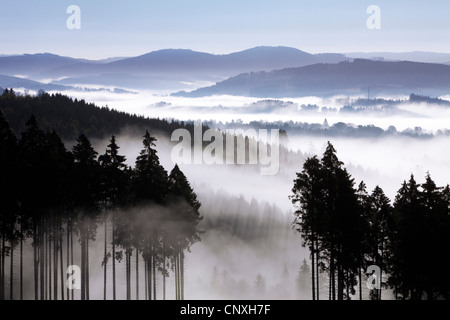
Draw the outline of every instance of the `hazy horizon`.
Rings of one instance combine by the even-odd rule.
[[[272,46],[277,45],[295,47],[311,53],[328,52],[359,52],[363,47],[365,52],[402,52],[417,51],[450,52],[449,32],[450,22],[447,16],[450,6],[449,1],[434,1],[432,6],[424,0],[394,2],[385,0],[377,1],[376,5],[380,8],[381,29],[369,29],[366,23],[371,14],[366,11],[373,3],[369,1],[339,1],[323,0],[314,2],[292,1],[275,2],[259,1],[238,1],[214,2],[197,0],[188,2],[181,1],[161,2],[134,1],[132,6],[125,2],[94,1],[80,0],[76,4],[80,9],[80,29],[69,30],[65,24],[70,15],[66,11],[72,3],[68,1],[48,2],[7,1],[3,2],[0,18],[0,28],[5,31],[0,36],[3,55],[21,52],[51,52],[59,55],[92,59],[102,59],[106,57],[118,57],[134,56],[163,48],[190,48],[196,51],[224,54],[262,45]]]
[[[218,55],[227,55],[261,47],[268,47],[272,48],[283,47],[291,48],[311,54],[315,55],[318,54],[334,53],[346,55],[367,54],[374,55],[373,58],[379,57],[375,55],[392,54],[437,54],[450,55],[450,50],[445,52],[441,51],[418,50],[404,51],[354,51],[350,52],[346,51],[333,51],[329,50],[319,51],[307,51],[299,47],[275,45],[268,45],[262,44],[256,46],[234,50],[219,52],[214,52],[198,50],[186,47],[164,47],[153,49],[149,51],[142,52],[127,56],[121,56],[112,54],[91,59],[85,56],[75,56],[65,55],[60,53],[47,51],[23,52],[7,53],[9,54],[0,53],[0,57],[13,56],[35,55],[42,54],[50,54],[70,58],[84,60],[97,61],[113,59],[124,59],[142,56],[154,52],[166,50],[191,50],[189,51]]]

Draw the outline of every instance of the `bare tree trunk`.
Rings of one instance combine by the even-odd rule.
[[[48,265],[47,260],[48,248],[46,227],[44,227],[43,230],[43,255],[43,259],[44,277],[45,275],[44,284],[44,290],[45,294],[44,299],[47,300],[48,298]]]
[[[65,283],[64,278],[64,273],[63,260],[64,262],[63,255],[63,238],[62,231],[59,235],[59,241],[60,259],[60,272],[61,290],[61,300],[65,300],[64,291],[64,287]],[[67,254],[68,256],[68,253]]]
[[[332,300],[332,278],[331,271],[330,269],[329,276],[329,298],[327,299]]]
[[[147,259],[144,259],[144,282],[145,300],[148,300],[148,285],[147,280],[148,282],[147,271]]]
[[[152,261],[152,251],[151,253],[149,249],[147,249],[148,251],[148,256],[147,254],[149,261],[147,264],[148,284],[149,300],[152,300],[152,289],[151,291],[152,285],[151,269]]]
[[[152,276],[153,278],[153,300],[155,300],[157,299],[156,294],[156,257],[153,253],[152,273],[153,272]]]
[[[49,293],[48,298],[50,300],[52,300],[52,255],[52,251],[50,234],[51,226],[48,229],[47,242],[47,248],[48,268],[48,289]]]
[[[330,268],[331,284],[332,300],[336,300],[335,283],[335,270],[334,257],[334,253],[332,249],[330,257]]]
[[[346,290],[347,300],[350,300],[349,291],[349,272],[347,269],[346,274]]]
[[[87,236],[86,239],[86,300],[90,300],[90,290],[89,283],[90,285],[89,276],[89,236]]]
[[[1,246],[1,255],[0,262],[1,260],[0,267],[0,300],[4,300],[5,298],[5,289],[4,274],[5,262],[4,264],[5,258],[5,242],[4,237],[2,237]]]
[[[54,277],[53,281],[54,287],[53,292],[54,290],[54,300],[57,300],[58,296],[58,255],[59,247],[58,243],[59,235],[59,230],[56,230],[54,236],[53,242],[54,258],[54,265],[53,269],[54,273]],[[57,223],[56,224],[55,228],[59,227]]]
[[[176,300],[180,300],[180,289],[179,276],[179,254],[177,251],[175,259],[175,274],[176,292]]]
[[[139,255],[138,248],[136,248],[136,300],[139,300]]]
[[[178,253],[175,253],[174,262],[174,270],[175,294],[175,300],[178,300],[178,267],[177,263],[178,257]]]
[[[71,220],[70,231],[70,243],[71,259],[71,263],[69,264],[73,265],[74,263],[74,259],[73,236],[73,227],[72,222]],[[71,290],[71,300],[74,300],[74,290]]]
[[[362,267],[360,267],[359,270],[359,300],[362,300],[362,269],[361,271]]]
[[[86,280],[85,261],[85,230],[84,221],[82,221],[81,234],[81,300],[85,300],[86,298]]]
[[[10,300],[13,300],[14,298],[13,292],[14,284],[14,268],[13,264],[14,260],[14,250],[13,241],[11,241],[10,244]]]
[[[163,265],[164,263],[163,270],[163,300],[166,300],[166,271],[167,273],[166,266],[166,255],[165,246],[165,242],[163,242]]]
[[[107,225],[106,212],[104,215],[104,234],[105,232],[104,239],[104,281],[104,300],[106,300],[107,290]]]
[[[316,238],[316,297],[318,301],[319,299],[319,279],[320,281],[319,274],[319,256],[318,243]]]
[[[45,274],[44,261],[45,255],[44,248],[45,250],[44,241],[43,223],[42,220],[39,224],[38,229],[38,237],[39,241],[38,254],[39,276],[40,296],[40,300],[44,300],[45,298],[45,284],[44,282],[45,278]]]
[[[129,247],[127,247],[126,250],[126,299],[130,301],[131,297],[130,290],[131,290],[130,283],[130,258]]]
[[[37,250],[38,246],[38,242],[36,229],[36,225],[34,223],[33,225],[33,244],[32,242],[33,248],[33,254],[34,274],[34,296],[35,300],[38,300],[38,254]]]
[[[69,219],[67,219],[66,226],[67,224],[66,241],[66,271],[70,264],[70,228]],[[66,288],[67,300],[70,300],[70,293],[68,285]]]
[[[184,252],[182,251],[180,255],[181,264],[180,268],[181,274],[180,273],[181,277],[181,300],[184,300]]]
[[[19,287],[20,285],[20,300],[23,300],[23,225],[22,220],[21,218],[20,227],[20,282]]]
[[[378,297],[379,300],[382,300],[382,296],[381,298],[382,292],[382,285],[381,287],[382,281],[382,270],[384,266],[383,264],[383,260],[384,248],[383,250],[384,245],[383,241],[381,241],[380,248],[380,259],[381,261],[379,262],[380,272],[380,278],[379,283],[380,285]]]
[[[113,300],[116,300],[116,274],[115,261],[116,257],[115,248],[115,216],[113,211],[112,222],[112,263],[113,283]]]
[[[340,260],[338,263],[338,300],[343,300],[344,290],[344,279],[343,268]]]
[[[312,285],[312,300],[316,300],[316,291],[315,287],[316,283],[315,278],[315,249],[314,232],[312,236],[313,240],[311,242],[311,267]]]

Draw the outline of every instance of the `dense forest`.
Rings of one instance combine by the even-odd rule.
[[[378,266],[381,271],[379,276],[380,286],[371,291],[371,298],[382,299],[382,289],[392,288],[396,299],[448,299],[450,292],[447,261],[442,255],[450,251],[450,186],[438,187],[428,173],[423,184],[417,183],[412,175],[408,181],[404,181],[397,193],[393,205],[380,187],[376,186],[370,194],[363,181],[355,188],[355,182],[338,157],[332,144],[329,142],[321,160],[316,156],[308,158],[294,183],[291,200],[297,206],[295,226],[300,231],[304,246],[308,247],[311,253],[311,286],[313,299],[319,299],[319,275],[326,272],[328,276],[328,299],[335,300],[349,299],[357,292],[362,300],[363,275],[371,264]]]
[[[164,119],[148,118],[114,110],[107,107],[100,107],[82,100],[73,99],[61,94],[49,94],[41,90],[37,96],[15,94],[14,89],[5,89],[0,97],[0,108],[16,136],[20,135],[25,129],[25,123],[33,113],[39,120],[40,127],[44,130],[56,131],[64,141],[73,141],[83,133],[91,139],[104,139],[112,135],[118,135],[122,129],[127,128],[136,132],[142,132],[149,128],[153,134],[162,133],[168,136],[176,129],[183,128],[193,132],[193,122],[188,123],[172,121],[168,121]]]
[[[73,299],[73,292],[65,286],[66,268],[74,263],[74,234],[80,246],[81,261],[75,261],[81,271],[81,299],[89,300],[89,256],[90,242],[96,239],[97,228],[105,227],[105,248],[102,266],[104,270],[104,292],[105,298],[107,289],[106,275],[107,265],[112,264],[113,279],[112,288],[114,300],[116,296],[116,284],[115,263],[126,260],[126,281],[127,299],[131,299],[131,260],[133,255],[137,266],[139,257],[145,260],[145,299],[156,299],[156,272],[161,273],[164,280],[172,270],[175,278],[175,299],[184,299],[184,258],[191,245],[201,239],[197,226],[202,218],[198,211],[201,205],[184,174],[176,165],[169,174],[160,164],[155,147],[155,139],[146,130],[143,140],[143,147],[136,160],[134,169],[125,165],[125,158],[121,154],[114,135],[104,153],[98,156],[86,135],[81,133],[71,151],[67,151],[60,137],[55,131],[43,131],[32,114],[18,140],[0,111],[0,179],[4,191],[0,199],[0,299],[14,297],[14,275],[19,278],[19,298],[23,298],[23,268],[33,268],[34,299]],[[33,255],[33,265],[23,265],[24,241],[32,239]],[[10,263],[9,294],[6,295],[7,280],[5,274],[7,256]],[[19,249],[19,271],[14,270],[13,253]],[[56,104],[63,97],[42,97],[38,99],[54,99]],[[107,239],[107,225],[112,227],[111,239]],[[139,282],[139,270],[136,268],[136,286]],[[107,245],[111,241],[113,250],[107,252]],[[13,93],[3,94],[5,100]],[[165,300],[165,281],[163,282]]]

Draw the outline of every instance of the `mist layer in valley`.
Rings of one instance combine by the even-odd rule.
[[[300,270],[304,260],[310,265],[309,252],[301,246],[300,235],[292,229],[294,208],[289,199],[296,173],[301,171],[305,158],[316,155],[321,156],[328,142],[334,143],[338,156],[358,184],[363,179],[371,191],[378,184],[392,201],[402,182],[414,174],[419,182],[429,173],[439,186],[446,185],[450,180],[447,168],[450,164],[446,146],[450,144],[448,132],[449,108],[444,100],[449,97],[441,96],[442,101],[418,101],[406,96],[384,97],[379,100],[363,101],[363,97],[338,96],[326,99],[315,97],[276,100],[245,97],[218,96],[207,98],[181,98],[146,92],[135,94],[115,94],[100,92],[73,92],[74,97],[119,110],[147,116],[185,120],[202,120],[214,129],[240,128],[245,129],[278,128],[286,131],[286,138],[281,142],[279,172],[272,176],[262,176],[257,165],[210,165],[178,164],[189,180],[202,205],[200,210],[203,220],[199,226],[203,230],[202,241],[193,245],[190,253],[186,255],[186,299],[193,299],[246,299],[309,298],[310,286],[302,282]],[[101,298],[103,289],[102,248],[103,231],[99,230],[91,252],[93,257],[90,269],[92,298]],[[117,138],[121,154],[126,155],[128,165],[133,166],[136,156],[142,148],[142,133],[124,128]],[[175,144],[167,136],[156,134],[156,147],[162,165],[169,171],[175,164],[170,154]],[[94,148],[101,154],[106,148],[107,139],[97,140],[93,139]],[[173,296],[173,279],[169,276],[167,280],[167,296]],[[119,263],[117,273],[123,274],[125,267]],[[158,296],[161,297],[161,281],[158,277]],[[118,286],[124,286],[124,280],[119,277]],[[68,149],[75,141],[66,141]],[[322,289],[326,296],[327,289],[325,285]]]
[[[217,298],[308,298],[309,285],[302,289],[297,286],[302,281],[297,277],[304,258],[309,263],[309,252],[301,246],[299,234],[292,229],[293,213],[294,209],[288,198],[297,172],[301,171],[304,160],[313,155],[322,156],[328,141],[332,142],[345,166],[352,175],[357,186],[362,179],[372,191],[378,184],[392,201],[402,182],[414,174],[417,180],[422,181],[428,171],[439,186],[445,186],[450,180],[447,168],[450,164],[445,146],[450,144],[450,137],[443,135],[412,136],[395,134],[378,137],[354,137],[334,135],[292,134],[288,133],[288,140],[283,142],[280,151],[280,172],[273,176],[261,176],[257,167],[251,165],[239,166],[213,165],[179,165],[192,183],[202,205],[201,212],[204,218],[200,226],[206,231],[200,243],[195,244],[187,258],[186,280],[187,296],[194,299]],[[117,140],[122,142],[122,153],[131,154],[128,158],[132,165],[133,155],[140,147],[140,137],[125,131]],[[158,140],[157,147],[162,163],[167,169],[174,165],[169,155],[174,143],[161,136]],[[262,280],[266,289],[263,294],[257,288]],[[98,145],[98,150],[102,149],[105,145]]]

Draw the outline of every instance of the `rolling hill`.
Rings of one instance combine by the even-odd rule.
[[[229,54],[219,55],[183,49],[167,49],[155,51],[136,57],[98,61],[75,59],[46,54],[15,56],[0,57],[0,74],[14,76],[19,74],[24,75],[33,80],[54,79],[53,83],[68,85],[84,83],[82,84],[110,85],[137,88],[148,88],[187,87],[179,84],[186,82],[204,81],[217,82],[240,73],[260,70],[269,71],[282,68],[303,66],[316,63],[327,63],[343,61],[347,59],[343,54],[310,54],[297,49],[286,47],[257,47],[251,49]]]
[[[297,68],[289,68],[267,72],[260,72],[244,73],[213,85],[188,92],[183,91],[172,94],[176,96],[198,97],[224,94],[231,95],[280,98],[312,95],[323,96],[331,96],[337,94],[354,94],[367,93],[368,87],[373,94],[408,94],[412,92],[436,96],[450,92],[450,66],[441,64],[421,63],[404,61],[398,62],[391,62],[357,59],[352,62],[342,62],[334,64],[321,63]]]

